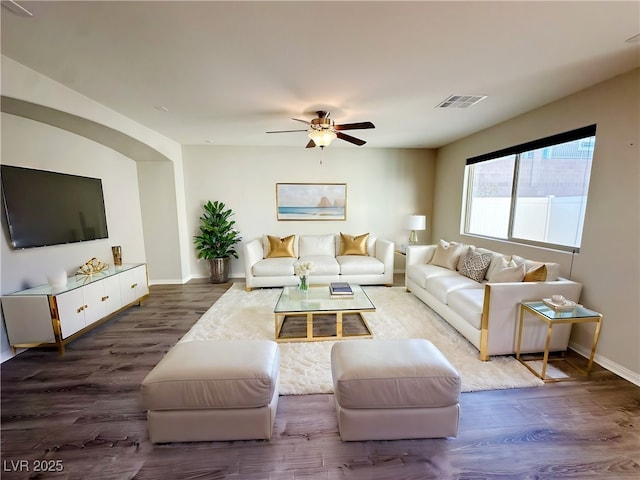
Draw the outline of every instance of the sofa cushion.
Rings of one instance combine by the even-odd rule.
[[[477,253],[470,250],[466,255],[461,269],[460,270],[460,274],[469,278],[477,282],[482,282],[484,278],[492,259],[492,254],[488,253]]]
[[[299,241],[299,257],[320,256],[327,256],[334,257],[336,256],[335,243],[335,239],[334,235],[326,235],[308,236],[300,236]]]
[[[453,275],[447,275],[431,277],[426,282],[426,290],[438,300],[444,304],[448,304],[448,297],[450,293],[459,289],[482,289],[483,285],[462,275],[457,274]]]
[[[525,264],[518,264],[512,260],[508,261],[505,257],[501,257],[489,275],[488,281],[496,283],[509,282],[520,282],[523,280],[525,273]]]
[[[430,262],[431,264],[447,268],[451,270],[455,269],[463,249],[463,245],[455,242],[447,242],[441,239],[437,245],[434,255]]]
[[[339,256],[335,258],[340,266],[340,274],[345,275],[359,275],[382,274],[384,273],[384,263],[374,257],[366,256],[361,256],[348,255],[344,256]]]
[[[280,357],[279,347],[275,342],[263,340],[230,340],[228,341],[194,341],[179,343],[172,348],[167,353],[145,378],[141,386],[142,403],[149,410],[172,410],[246,408],[256,408],[265,406],[270,404],[277,386]]]
[[[282,238],[268,235],[269,249],[266,258],[292,257],[296,257],[294,247],[295,235],[291,235],[287,237]]]
[[[461,382],[459,373],[440,351],[427,339],[394,339],[363,341],[337,342],[331,349],[331,367],[336,401],[342,408],[359,409],[384,409],[438,407],[454,405],[459,402]]]
[[[438,276],[458,276],[457,272],[439,266],[428,264],[414,264],[406,267],[406,274],[408,278],[416,283],[422,288],[426,288],[426,283],[427,279]]]
[[[484,288],[480,289],[476,288],[474,289],[461,289],[451,292],[448,297],[448,306],[465,320],[472,326],[477,329],[481,329],[481,321],[484,298]]]
[[[294,264],[296,259],[292,257],[281,257],[279,258],[269,258],[259,261],[253,265],[252,270],[253,275],[257,277],[286,276],[294,276]]]
[[[368,242],[369,233],[359,235],[355,236],[342,233],[340,233],[341,241],[339,255],[343,256],[346,255],[355,255],[364,256],[368,255],[367,240]]]
[[[326,255],[308,255],[306,256],[301,256],[299,260],[301,262],[305,262],[309,261],[313,263],[314,267],[309,276],[338,275],[340,272],[340,267],[335,257]]]

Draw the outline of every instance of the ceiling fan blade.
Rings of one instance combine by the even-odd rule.
[[[268,131],[265,133],[281,133],[300,132],[307,132],[307,129],[301,129],[299,130],[291,130],[273,131]]]
[[[305,148],[314,148],[316,145],[314,141],[312,140],[310,140],[307,144]]]
[[[364,145],[367,141],[362,140],[346,134],[340,132],[336,132],[337,138],[339,138],[346,141],[357,145],[360,146]]]
[[[375,128],[374,124],[371,122],[356,122],[358,123],[353,123],[337,125],[334,125],[335,130],[347,130],[364,129],[368,129]]]
[[[307,125],[311,125],[311,122],[308,122],[310,121],[294,118],[291,119],[295,121],[301,122]]]

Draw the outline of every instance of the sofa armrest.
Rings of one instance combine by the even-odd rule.
[[[394,243],[390,241],[378,238],[377,237],[375,245],[375,254],[374,256],[384,264],[384,269],[385,273],[393,272],[394,266]]]
[[[431,260],[436,249],[436,245],[412,245],[406,247],[406,266],[418,264],[424,264]]]
[[[247,243],[243,245],[245,275],[246,279],[250,279],[253,275],[252,270],[253,265],[262,260],[264,255],[262,243],[258,238]]]
[[[501,348],[497,346],[507,342],[511,344],[514,352],[518,328],[521,302],[532,301],[538,301],[549,297],[554,294],[560,294],[570,300],[578,302],[581,294],[582,284],[571,280],[560,278],[556,281],[544,282],[520,282],[486,283],[485,288],[485,293],[482,316],[481,333],[481,345],[480,352],[482,360],[487,360],[489,355]]]

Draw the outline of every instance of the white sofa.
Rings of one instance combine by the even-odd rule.
[[[440,315],[479,350],[481,359],[485,361],[491,356],[516,353],[521,302],[539,300],[558,294],[578,303],[582,287],[580,283],[558,277],[560,266],[556,263],[535,262],[516,256],[507,255],[467,245],[441,240],[438,245],[407,246],[405,282],[406,288]],[[547,330],[543,322],[530,315],[525,315],[521,353],[544,352]],[[563,351],[567,349],[572,325],[559,325],[554,328],[549,351]],[[472,258],[478,264],[480,257],[491,262],[479,282],[461,273],[465,260]],[[469,274],[468,267],[463,273]],[[449,245],[445,250],[444,243]]]
[[[363,285],[384,285],[391,286],[393,282],[394,256],[394,243],[368,235],[366,242],[366,250],[359,254],[341,255],[342,239],[341,234],[328,234],[324,235],[295,235],[293,242],[293,256],[271,257],[268,236],[248,242],[243,247],[246,287],[249,292],[252,288],[294,286],[298,284],[298,278],[293,271],[295,262],[313,261],[314,268],[309,277],[309,284],[327,284],[331,282],[343,281]]]

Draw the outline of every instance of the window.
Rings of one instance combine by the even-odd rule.
[[[565,133],[468,159],[465,173],[466,183],[464,211],[464,233],[574,251],[580,248],[595,140],[596,125],[592,125]]]

